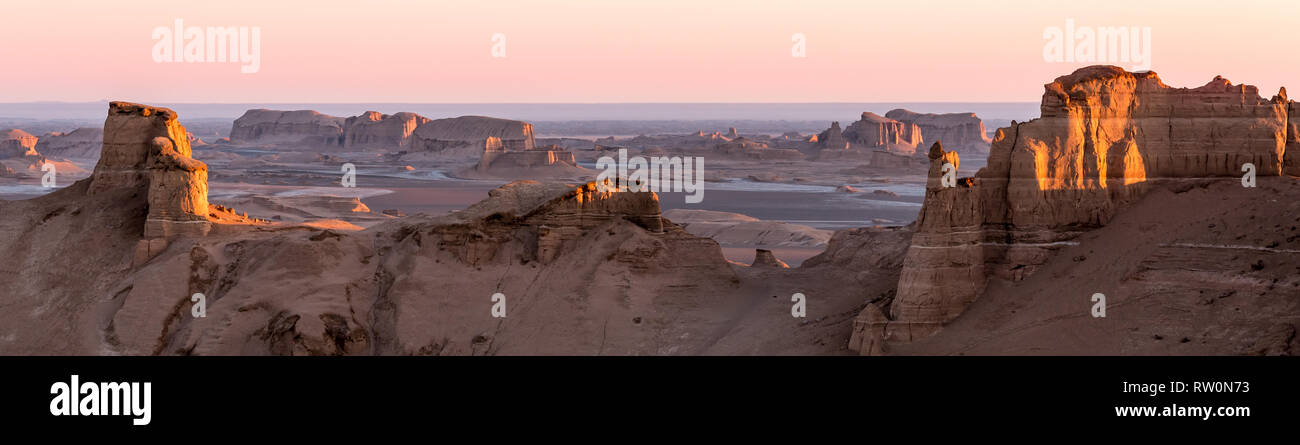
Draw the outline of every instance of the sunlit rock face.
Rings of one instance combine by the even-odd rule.
[[[955,154],[938,147],[930,153],[931,165],[925,200],[900,277],[897,297],[888,308],[888,315],[865,310],[855,323],[854,345],[879,344],[862,336],[888,340],[911,340],[929,335],[957,316],[982,293],[989,277],[1018,281],[1031,274],[1057,251],[1083,232],[1107,224],[1120,208],[1142,196],[1153,181],[1242,176],[1244,164],[1253,164],[1258,175],[1276,175],[1296,169],[1293,153],[1289,158],[1285,148],[1295,146],[1293,104],[1286,99],[1284,90],[1272,99],[1263,99],[1252,85],[1234,85],[1220,76],[1199,88],[1172,88],[1162,83],[1155,73],[1131,73],[1114,66],[1086,67],[1045,85],[1040,118],[997,130],[991,146],[987,165],[972,178],[960,178],[951,188],[941,185],[943,163],[958,164]]]
[[[189,158],[192,154],[186,131],[177,119],[177,114],[170,109],[124,102],[111,102],[104,127],[102,153],[91,177],[88,193],[93,195],[109,189],[148,186],[152,155],[160,152],[155,138],[162,138],[170,141],[171,152],[178,156]]]
[[[1284,170],[1285,174],[1293,176],[1300,176],[1300,115],[1300,111],[1295,102],[1288,102],[1288,118],[1286,130],[1286,150],[1284,154]],[[1278,94],[1285,100],[1285,88]]]
[[[16,129],[10,129],[0,135],[0,159],[19,157],[38,154],[34,149],[38,142],[38,138],[22,130]]]
[[[210,226],[208,222],[209,209],[206,165],[177,150],[178,145],[170,139],[159,136],[151,140],[149,163],[149,189],[148,193],[149,211],[145,229],[145,238],[169,237],[183,234],[200,236],[207,234]]]
[[[945,147],[967,154],[978,153],[987,153],[991,141],[987,136],[983,122],[973,113],[954,113],[940,114],[918,113],[903,109],[896,109],[888,112],[884,117],[908,124],[914,124],[919,127],[922,137],[927,142],[942,141]]]
[[[919,127],[915,123],[902,122],[884,117],[870,112],[863,112],[860,120],[853,123],[843,132],[843,137],[853,146],[867,148],[882,148],[902,154],[912,154],[923,141],[923,136]]]

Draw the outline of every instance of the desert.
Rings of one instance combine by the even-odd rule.
[[[1300,315],[1296,159],[1295,106],[1283,90],[1271,98],[1220,77],[1196,88],[1169,87],[1154,73],[1136,73],[1112,66],[1090,66],[1045,84],[1040,115],[988,133],[973,113],[866,112],[843,129],[834,121],[818,134],[795,129],[757,134],[736,129],[627,136],[535,135],[542,130],[530,122],[478,116],[431,119],[409,111],[337,117],[314,111],[247,110],[218,138],[195,138],[178,112],[156,105],[110,102],[102,130],[86,127],[35,135],[17,128],[6,132],[0,244],[5,250],[0,346],[5,354],[136,355],[476,355],[1293,354]],[[707,158],[701,182],[708,198],[692,203],[688,191],[638,189],[628,170],[600,173],[619,153],[657,160]],[[1104,294],[1113,315],[1099,323],[1088,314],[1092,294]],[[791,317],[791,294],[807,295],[806,316]],[[57,187],[40,187],[44,164],[55,164]],[[1243,188],[1246,163],[1259,175]],[[947,182],[948,165],[960,178]]]

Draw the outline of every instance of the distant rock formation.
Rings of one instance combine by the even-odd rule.
[[[432,120],[421,124],[414,130],[409,149],[415,151],[440,151],[452,147],[482,143],[489,138],[499,139],[502,149],[509,151],[531,150],[537,147],[532,124],[521,121],[479,116],[464,116],[460,117]]]
[[[991,143],[982,120],[972,113],[927,114],[914,112],[904,109],[896,109],[888,112],[885,117],[909,124],[914,124],[918,126],[925,141],[942,141],[945,147],[967,154],[982,154],[987,152]]]
[[[843,133],[843,137],[853,146],[868,148],[880,148],[907,155],[914,154],[916,147],[923,142],[921,128],[914,123],[901,122],[869,112],[863,112],[860,120],[850,125]]]
[[[479,116],[466,116],[442,119],[430,119],[414,113],[400,112],[392,115],[371,111],[353,117],[343,118],[321,114],[314,111],[281,111],[258,109],[248,111],[233,123],[229,142],[237,144],[282,144],[353,150],[380,150],[418,152],[440,152],[452,148],[484,148],[489,138],[494,138],[508,150],[530,150],[536,147],[532,124],[526,122]]]
[[[99,128],[79,128],[68,133],[56,132],[48,133],[40,137],[35,147],[36,151],[53,158],[94,159],[99,156],[103,142],[103,130]]]
[[[990,276],[1016,282],[1032,274],[1059,249],[1072,244],[1081,233],[1105,225],[1124,206],[1140,198],[1152,182],[1177,182],[1200,178],[1239,178],[1245,163],[1255,164],[1258,176],[1278,175],[1295,167],[1284,150],[1295,141],[1292,136],[1294,103],[1287,100],[1284,90],[1270,100],[1262,98],[1254,86],[1234,85],[1219,76],[1201,88],[1173,88],[1163,84],[1154,72],[1131,73],[1114,66],[1090,66],[1046,84],[1039,118],[998,130],[992,144],[987,167],[947,188],[940,180],[944,163],[959,168],[959,156],[936,145],[929,155],[930,170],[924,202],[900,277],[897,296],[888,306],[868,306],[855,322],[851,349],[877,353],[884,341],[909,340],[928,336],[959,315],[982,294]]]
[[[285,111],[261,109],[253,109],[248,111],[234,121],[229,138],[232,143],[264,143],[335,145],[342,145],[345,119],[323,114],[310,110]]]
[[[714,146],[713,153],[722,156],[734,158],[746,158],[758,160],[798,159],[803,157],[802,153],[794,149],[771,148],[769,144],[742,137],[738,137],[733,140],[720,143]]]
[[[5,132],[0,140],[0,159],[14,158],[28,156],[34,156],[38,154],[35,148],[38,142],[38,138],[20,129],[10,129]]]
[[[367,148],[396,149],[406,148],[410,144],[412,135],[417,127],[431,120],[414,113],[402,112],[391,115],[384,114],[374,111],[369,111],[361,115],[345,118],[343,132],[343,148],[348,149],[363,149]]]
[[[838,121],[832,122],[831,127],[812,138],[810,140],[817,149],[844,150],[849,148],[848,142],[845,138],[842,130]]]
[[[751,264],[752,267],[783,268],[789,268],[789,265],[776,257],[771,250],[765,249],[755,249],[755,257]]]
[[[589,171],[578,166],[573,153],[556,145],[552,145],[526,150],[507,150],[499,138],[489,137],[486,142],[484,151],[478,163],[473,170],[474,174],[458,173],[457,176],[481,177],[495,177],[515,179],[535,179],[566,178],[584,175]]]
[[[874,169],[907,170],[911,170],[915,169],[924,170],[929,164],[928,160],[922,156],[900,154],[881,149],[872,150],[868,166]]]

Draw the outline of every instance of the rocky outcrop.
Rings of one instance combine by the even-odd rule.
[[[361,115],[347,118],[344,122],[343,137],[343,148],[348,149],[364,149],[369,148],[392,149],[403,149],[411,143],[411,136],[417,127],[431,120],[414,113],[402,112],[391,115],[384,114],[374,111],[369,111]]]
[[[751,263],[751,267],[770,268],[789,268],[789,265],[776,257],[771,250],[765,249],[755,249],[755,257]]]
[[[207,180],[207,167],[204,163],[191,158],[187,140],[179,144],[164,135],[152,138],[149,146],[150,150],[147,166],[149,173],[149,183],[148,198],[149,210],[144,232],[145,238],[169,238],[182,235],[193,236],[204,236],[210,231]]]
[[[984,123],[973,113],[954,113],[940,114],[918,113],[903,109],[896,109],[888,112],[884,117],[908,124],[915,124],[919,129],[925,141],[942,141],[945,147],[967,154],[987,153],[991,142],[986,133]]]
[[[910,156],[923,141],[921,129],[914,123],[907,123],[880,116],[874,113],[863,112],[860,120],[850,125],[843,133],[843,137],[853,146],[865,148],[881,148]]]
[[[136,247],[135,265],[142,264],[165,248],[170,239],[181,236],[204,236],[212,229],[208,218],[211,211],[207,198],[207,166],[193,158],[185,128],[179,123],[177,114],[170,109],[123,102],[111,102],[105,123],[103,151],[87,185],[87,194],[92,196],[122,190],[136,190],[135,195],[145,198],[148,211],[142,232],[143,238]]]
[[[832,122],[831,127],[815,136],[811,141],[815,143],[815,147],[819,149],[844,150],[848,148],[848,141],[845,140],[843,132],[838,121]]]
[[[885,309],[864,311],[854,325],[854,344],[867,353],[884,341],[911,340],[929,335],[954,318],[981,295],[990,277],[1018,282],[1033,273],[1059,249],[1075,244],[1078,234],[1104,225],[1123,207],[1139,198],[1153,182],[1240,177],[1244,163],[1254,163],[1260,176],[1277,175],[1284,170],[1290,106],[1283,93],[1270,100],[1259,97],[1255,86],[1235,85],[1220,77],[1199,88],[1173,88],[1161,83],[1155,73],[1130,73],[1113,66],[1092,66],[1045,85],[1040,118],[996,131],[987,165],[972,178],[962,178],[947,186],[941,182],[944,163],[959,168],[957,155],[936,145],[930,154],[931,164],[925,199],[899,280],[898,297]]]
[[[38,154],[35,148],[38,142],[38,138],[22,130],[16,129],[11,129],[6,131],[0,139],[0,159],[14,158],[28,156],[34,156]]]
[[[451,147],[482,143],[489,138],[499,139],[502,148],[507,151],[533,150],[536,146],[532,124],[526,122],[479,116],[462,116],[462,117],[432,120],[418,126],[413,133],[409,150],[416,151],[441,151]]]
[[[345,119],[322,114],[315,111],[307,110],[287,111],[260,109],[248,110],[239,118],[234,121],[229,138],[232,143],[258,143],[337,145],[342,145]]]
[[[46,156],[53,158],[94,159],[100,155],[104,134],[102,128],[79,128],[68,133],[56,132],[48,133],[40,137],[36,145],[36,151]]]
[[[535,169],[562,166],[573,167],[577,166],[573,153],[558,146],[554,145],[528,150],[509,151],[504,149],[500,140],[494,137],[488,139],[484,153],[475,168],[481,172],[503,169]]]

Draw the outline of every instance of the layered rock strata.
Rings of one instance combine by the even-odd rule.
[[[983,121],[973,113],[954,113],[940,114],[918,113],[903,109],[896,109],[888,112],[884,117],[908,124],[915,124],[919,129],[925,141],[942,141],[945,147],[965,153],[986,153],[991,143],[987,135]]]
[[[868,148],[882,148],[904,154],[912,154],[916,148],[923,141],[921,129],[914,123],[907,123],[888,118],[869,112],[863,112],[860,120],[850,125],[843,131],[843,137],[853,146]]]
[[[1199,88],[1173,88],[1162,83],[1155,73],[1131,73],[1114,66],[1091,66],[1059,78],[1045,86],[1040,118],[996,131],[986,167],[974,176],[943,184],[944,163],[959,168],[959,156],[938,146],[932,148],[925,201],[900,275],[897,298],[887,307],[865,309],[855,322],[852,345],[861,352],[879,352],[883,342],[921,338],[932,333],[964,311],[982,293],[990,277],[1017,282],[1030,275],[1058,249],[1075,244],[1078,234],[1105,225],[1122,207],[1140,197],[1152,182],[1241,177],[1244,164],[1253,164],[1259,176],[1277,175],[1296,168],[1285,148],[1294,145],[1294,103],[1287,101],[1284,90],[1271,99],[1263,99],[1254,86],[1233,84],[1220,77]]]

